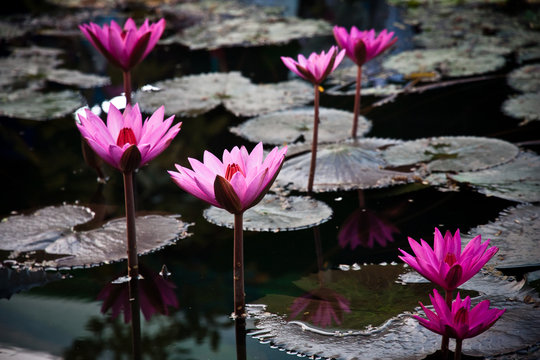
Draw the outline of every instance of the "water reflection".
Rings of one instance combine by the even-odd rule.
[[[377,244],[382,247],[386,247],[389,243],[394,242],[394,234],[399,233],[399,229],[395,226],[387,219],[382,215],[372,210],[364,208],[359,208],[352,213],[345,221],[341,227],[338,234],[339,244],[342,249],[348,246],[353,250],[359,246],[367,248],[372,248]]]
[[[10,299],[12,295],[35,287],[42,286],[48,283],[62,279],[66,277],[59,272],[55,271],[48,272],[41,268],[14,268],[9,265],[9,260],[0,263],[0,299]],[[13,263],[17,263],[14,260]]]

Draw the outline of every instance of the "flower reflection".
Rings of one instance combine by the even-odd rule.
[[[343,224],[338,234],[339,243],[340,247],[345,248],[348,244],[352,250],[359,246],[373,248],[376,243],[383,247],[394,241],[394,233],[399,233],[399,229],[382,216],[371,210],[362,208],[355,211],[349,216]]]
[[[302,314],[302,320],[310,322],[315,325],[325,328],[331,326],[333,321],[339,325],[343,322],[344,313],[350,313],[350,301],[343,296],[334,291],[323,287],[321,287],[308,292],[295,300],[291,306],[291,310],[290,319],[294,319],[300,314]]]
[[[177,287],[171,282],[161,275],[143,266],[139,265],[139,281],[138,283],[140,307],[147,322],[154,314],[159,313],[165,315],[169,315],[169,305],[177,309],[179,305],[174,289]],[[97,299],[104,301],[100,311],[104,314],[111,309],[111,315],[113,319],[123,313],[125,323],[130,323],[131,317],[129,295],[129,277],[123,276],[106,285],[97,296]],[[161,272],[166,274],[166,271]]]

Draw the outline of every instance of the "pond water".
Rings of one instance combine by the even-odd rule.
[[[488,195],[462,183],[457,189],[426,185],[425,179],[413,183],[375,188],[315,192],[312,197],[332,209],[331,219],[319,219],[320,225],[292,231],[244,232],[246,303],[266,305],[265,310],[289,320],[300,321],[322,331],[363,331],[368,326],[376,327],[405,312],[414,312],[419,300],[426,303],[433,287],[428,284],[401,284],[398,280],[404,271],[398,247],[410,251],[407,236],[432,242],[434,228],[467,234],[470,229],[495,221],[503,211],[526,201],[537,203],[538,196],[522,200]],[[110,220],[124,216],[122,175],[115,169],[102,165],[107,182],[97,182],[98,173],[83,160],[80,132],[76,128],[72,111],[47,121],[8,115],[6,93],[32,86],[47,94],[72,89],[92,108],[122,94],[122,76],[81,35],[76,25],[92,21],[100,23],[134,17],[138,24],[145,18],[167,17],[168,25],[163,38],[168,38],[202,20],[200,12],[181,14],[170,11],[174,5],[151,1],[120,2],[98,1],[95,7],[79,7],[75,1],[39,1],[7,10],[3,22],[22,32],[12,37],[2,33],[1,55],[8,58],[14,48],[41,47],[60,49],[61,53],[45,60],[49,65],[58,58],[64,68],[110,78],[110,85],[87,88],[42,80],[40,71],[20,82],[3,83],[0,134],[3,187],[0,218],[30,213],[49,206],[78,205],[91,209],[96,215],[89,225],[77,225],[79,231],[97,228]],[[201,159],[204,149],[216,154],[241,144],[250,149],[256,144],[229,131],[253,116],[235,116],[225,103],[190,117],[181,117],[182,129],[166,151],[135,174],[136,207],[138,214],[180,215],[190,235],[139,258],[150,279],[166,267],[169,299],[166,314],[159,313],[142,322],[143,359],[231,359],[244,356],[248,359],[286,359],[307,353],[316,346],[303,339],[299,348],[258,335],[260,317],[254,316],[247,319],[247,335],[236,333],[235,323],[230,317],[233,307],[232,268],[233,230],[208,221],[203,214],[208,205],[176,187],[167,173],[176,163],[186,166],[188,157]],[[20,265],[27,259],[41,259],[41,252],[6,249],[0,252],[2,263],[0,311],[0,358],[42,359],[119,359],[131,357],[130,324],[100,311],[104,301],[98,299],[106,285],[125,274],[125,261],[86,267],[65,268],[43,272]],[[519,146],[521,151],[538,152],[540,125],[534,120],[523,123],[501,111],[502,104],[517,91],[508,85],[507,74],[523,65],[516,60],[516,47],[505,55],[505,64],[494,71],[472,76],[444,77],[441,82],[467,78],[471,81],[398,95],[382,105],[376,103],[388,95],[362,97],[362,106],[371,110],[363,115],[373,123],[364,136],[405,141],[440,136],[470,136],[500,139]],[[279,58],[323,51],[336,43],[330,33],[273,44],[250,46],[233,44],[213,49],[192,48],[175,41],[159,44],[133,72],[133,89],[176,77],[206,73],[238,71],[255,84],[272,84],[295,79]],[[241,4],[286,5],[284,14],[305,19],[317,19],[347,27],[390,29],[400,37],[395,47],[365,68],[368,75],[380,72],[384,58],[418,47],[412,37],[419,25],[404,23],[405,6],[400,7],[379,1],[249,1]],[[309,317],[305,309],[292,316],[295,301],[307,295],[328,301],[336,316],[326,324]],[[354,97],[329,80],[321,97],[321,107],[352,111]],[[504,16],[529,16],[538,43],[539,12],[535,5],[524,2],[518,7],[494,6]],[[537,246],[529,256],[538,258],[510,267],[501,266],[503,273],[521,280],[524,275],[539,268]],[[540,338],[534,335],[505,353],[535,357]],[[351,221],[357,243],[344,243],[338,236]],[[287,189],[289,196],[306,196],[304,191]],[[346,351],[332,355],[336,358],[354,358]],[[533,178],[530,193],[538,189],[538,174]],[[423,359],[435,350],[406,357]],[[153,297],[160,285],[153,285],[148,296]],[[403,85],[409,81],[400,76],[395,83]],[[532,219],[531,228],[538,229],[538,218]],[[372,349],[365,358],[377,358]],[[396,349],[394,359],[405,358]],[[251,311],[260,312],[262,308],[253,305]],[[31,101],[19,106],[33,108]],[[343,297],[348,306],[337,305]],[[236,16],[233,11],[222,19]],[[537,159],[530,165],[538,169]],[[476,297],[475,288],[467,292]]]

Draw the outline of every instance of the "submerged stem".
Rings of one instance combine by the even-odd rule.
[[[456,344],[455,351],[454,360],[461,360],[462,350],[462,339],[456,339]]]
[[[236,349],[237,355],[237,360],[247,360],[246,337],[246,319],[243,317],[239,317],[234,320],[235,322]]]
[[[310,195],[312,193],[315,173],[318,137],[319,112],[319,85],[315,83],[314,88],[314,118],[313,133],[311,155],[311,159],[309,175],[308,180],[307,191]]]
[[[234,314],[237,318],[245,315],[245,303],[244,280],[243,242],[243,212],[238,214],[234,214],[234,261],[233,265],[234,299]]]
[[[128,71],[124,71],[123,74],[124,91],[126,99],[126,105],[131,105],[131,94],[132,90],[131,83],[131,73],[128,69]]]
[[[132,337],[132,345],[133,359],[137,360],[141,359],[141,346],[140,323],[140,311],[138,285],[138,279],[139,275],[138,266],[136,238],[135,215],[135,209],[133,183],[133,172],[123,172],[124,182],[125,201],[126,221],[127,247],[128,265],[129,289],[129,299],[131,315]]]
[[[351,135],[354,140],[356,140],[357,136],[358,119],[360,111],[361,91],[362,70],[362,66],[357,66],[357,71],[356,88],[354,106],[354,113],[353,124],[352,128]]]

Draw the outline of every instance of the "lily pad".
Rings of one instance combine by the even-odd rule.
[[[359,189],[378,188],[413,182],[420,179],[413,173],[385,169],[386,163],[382,156],[382,148],[400,143],[396,140],[369,138],[362,138],[355,143],[351,142],[323,145],[318,147],[313,191],[322,192]],[[279,185],[293,190],[306,191],[311,160],[311,152],[287,159],[285,162],[276,181]]]
[[[536,92],[532,93],[527,93],[512,97],[508,99],[503,103],[502,108],[503,112],[507,115],[519,119],[524,119],[519,125],[524,125],[531,121],[536,121],[540,120],[540,92]]]
[[[538,46],[535,46],[523,48],[518,49],[517,54],[517,59],[518,63],[520,63],[533,60],[539,60],[540,58],[540,46],[536,45]]]
[[[388,57],[383,63],[384,68],[394,70],[404,75],[423,72],[437,72],[446,77],[460,77],[491,72],[502,68],[505,64],[505,59],[503,56],[483,51],[470,51],[469,49],[453,47],[455,48],[416,50],[404,51],[398,54]]]
[[[105,76],[101,76],[92,74],[86,74],[76,70],[64,69],[51,69],[46,75],[47,80],[53,82],[64,85],[73,86],[80,88],[87,88],[100,87],[105,86],[110,84],[110,78]]]
[[[492,168],[476,172],[465,172],[448,176],[453,180],[462,183],[470,184],[481,193],[490,196],[494,196],[512,201],[521,202],[533,202],[540,201],[540,157],[534,153],[522,152],[513,160],[505,164]]]
[[[388,148],[384,151],[383,156],[390,166],[401,166],[419,164],[424,164],[429,172],[459,172],[481,170],[505,163],[516,157],[519,152],[518,147],[506,141],[490,138],[458,136],[460,137],[442,137],[428,138],[404,142]]]
[[[491,239],[490,244],[499,248],[498,253],[490,260],[489,265],[500,269],[504,268],[533,267],[540,266],[540,238],[537,236],[540,231],[540,207],[532,204],[525,204],[504,210],[495,221],[485,225],[481,225],[469,231],[467,236],[463,236],[465,246],[468,241],[478,234],[482,234],[482,239]]]
[[[256,321],[256,329],[249,334],[253,337],[291,354],[327,358],[336,358],[348,360],[359,359],[382,359],[419,360],[435,352],[440,346],[441,337],[421,326],[408,310],[390,318],[380,326],[368,326],[363,329],[326,330],[300,321],[288,321],[287,317],[266,311],[253,314]],[[474,304],[485,299],[489,299],[492,307],[508,309],[505,313],[489,330],[473,339],[468,339],[463,342],[463,352],[468,355],[479,356],[487,356],[518,351],[540,342],[540,311],[532,304],[523,301],[527,295],[538,296],[529,290],[523,289],[524,282],[507,281],[491,276],[476,275],[480,277],[475,284],[471,281],[465,284],[474,285],[466,289],[480,291],[481,295],[473,299]],[[414,311],[421,316],[425,316],[418,306]],[[453,340],[449,345],[453,348]]]
[[[243,229],[247,231],[270,232],[290,231],[308,228],[317,226],[329,220],[333,213],[331,208],[323,202],[307,197],[293,196],[285,197],[269,194],[258,204],[244,213],[243,224]],[[203,214],[206,220],[218,226],[224,226],[232,229],[234,225],[234,216],[225,210],[215,207],[211,207],[205,210]]]
[[[24,35],[28,32],[28,29],[23,26],[19,24],[15,24],[11,22],[7,21],[0,21],[0,39],[9,40],[20,37]]]
[[[513,89],[524,92],[536,92],[540,91],[540,64],[536,64],[532,65],[527,65],[514,70],[510,73],[508,75],[507,79],[508,83]]]
[[[47,207],[28,215],[15,215],[4,219],[0,224],[0,250],[12,251],[11,258],[23,256],[25,264],[55,268],[89,266],[123,260],[126,256],[126,249],[125,218],[120,218],[109,221],[99,228],[86,231],[77,231],[73,227],[90,221],[94,215],[87,207],[69,205]],[[172,244],[178,239],[188,237],[187,229],[190,225],[177,219],[177,216],[147,215],[136,217],[137,241],[138,253],[143,254],[158,250],[163,247]]]
[[[186,76],[156,83],[153,91],[138,91],[135,95],[135,101],[141,105],[143,111],[152,111],[163,104],[167,112],[171,114],[177,114],[181,116],[196,116],[209,111],[219,105],[223,105],[237,116],[253,116],[304,105],[313,100],[312,87],[303,81],[295,80],[273,84],[254,85],[249,79],[244,77],[238,72],[212,73]]]
[[[63,117],[70,114],[85,105],[83,97],[77,92],[66,90],[58,92],[39,93],[35,91],[21,90],[12,93],[0,95],[0,115],[8,117],[41,121],[49,120]]]
[[[232,132],[253,142],[262,142],[266,144],[299,143],[311,144],[313,135],[314,109],[311,107],[282,111],[268,114],[253,118],[235,127],[231,128]],[[336,142],[349,138],[354,114],[350,112],[341,110],[326,108],[319,108],[319,115],[318,139],[320,143]],[[362,136],[371,129],[371,122],[364,117],[359,116],[358,123],[358,136]]]

